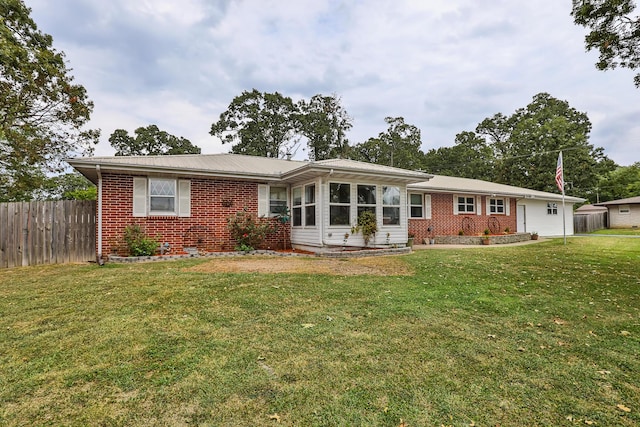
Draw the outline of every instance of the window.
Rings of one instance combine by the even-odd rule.
[[[340,183],[330,183],[329,190],[330,225],[350,225],[350,184]]]
[[[383,225],[400,225],[400,191],[399,187],[391,186],[383,186]]]
[[[410,209],[410,218],[424,218],[423,199],[423,195],[414,193],[409,195]]]
[[[558,213],[557,203],[553,203],[549,202],[547,204],[547,214],[550,215],[557,215]]]
[[[457,213],[475,213],[475,197],[457,196]]]
[[[497,198],[493,198],[489,199],[489,213],[492,214],[505,214],[505,203],[504,199],[500,198],[496,199]]]
[[[316,224],[315,184],[305,186],[305,226],[315,226]]]
[[[277,187],[271,186],[269,193],[269,215],[276,215],[281,214],[285,212],[287,207],[287,191],[286,187]]]
[[[619,205],[619,214],[624,215],[630,214],[630,205]]]
[[[143,217],[151,215],[164,216],[179,216],[186,217],[190,216],[190,181],[164,178],[133,177],[133,217]]]
[[[176,198],[176,181],[171,179],[161,179],[151,178],[149,181],[149,212],[152,214],[175,214]]]
[[[302,187],[297,187],[292,189],[292,226],[302,226]]]
[[[376,208],[376,185],[357,185],[357,212],[358,216],[365,211],[369,211],[375,214]]]

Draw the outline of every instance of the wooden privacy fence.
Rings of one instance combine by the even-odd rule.
[[[587,233],[601,229],[607,228],[607,212],[598,212],[600,213],[584,214],[574,214],[574,233],[580,234],[581,233]]]
[[[45,264],[80,262],[95,260],[96,253],[95,246],[96,201],[68,201],[45,201],[0,203],[0,268]]]

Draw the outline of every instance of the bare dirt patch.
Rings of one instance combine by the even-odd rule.
[[[266,256],[264,257],[250,257],[218,258],[187,269],[189,271],[216,273],[233,273],[237,272],[248,273],[285,273],[320,274],[346,276],[355,275],[376,275],[380,276],[407,275],[413,274],[413,270],[403,259],[396,256],[384,256],[361,258],[330,259],[309,257],[288,257]]]

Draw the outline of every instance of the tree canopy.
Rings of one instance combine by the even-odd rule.
[[[640,162],[637,162],[629,166],[620,166],[615,169],[606,175],[602,177],[598,185],[598,193],[596,199],[590,201],[595,202],[599,201],[601,202],[640,196]]]
[[[52,47],[52,37],[39,31],[35,23],[30,16],[30,11],[21,0],[1,0],[0,5],[0,108],[0,201],[30,200],[37,190],[43,186],[48,172],[61,171],[63,167],[63,159],[70,156],[91,154],[99,136],[99,130],[84,130],[94,106],[88,98],[84,87],[75,83],[65,63],[64,55]]]
[[[188,140],[182,137],[177,137],[159,129],[156,125],[150,125],[146,127],[139,127],[134,131],[135,137],[130,136],[126,130],[120,129],[116,129],[109,138],[110,145],[117,150],[115,156],[142,155],[166,155],[189,154],[201,154],[201,149],[195,146]]]
[[[263,93],[254,89],[250,91],[245,91],[240,95],[234,98],[226,111],[220,114],[218,121],[212,124],[210,134],[219,137],[224,144],[232,144],[232,153],[276,158],[280,158],[292,152],[299,143],[298,134],[299,125],[298,121],[299,109],[292,99],[284,96],[277,92],[273,93]]]
[[[615,163],[606,157],[602,148],[596,148],[589,143],[591,124],[586,114],[575,110],[565,101],[559,100],[545,93],[536,94],[531,103],[508,116],[499,113],[482,121],[473,132],[463,132],[456,137],[456,146],[432,150],[425,155],[427,171],[485,180],[549,192],[556,191],[554,176],[559,151],[563,151],[565,179],[568,194],[588,198],[592,197],[600,179],[615,167]]]
[[[423,164],[423,154],[420,149],[421,143],[421,132],[416,126],[405,123],[404,117],[386,117],[385,121],[388,125],[388,129],[384,132],[379,133],[378,137],[372,138],[355,146],[352,151],[351,157],[356,160],[414,170],[420,169]]]
[[[301,134],[306,137],[310,160],[323,160],[333,158],[344,157],[348,154],[349,146],[346,134],[352,127],[353,120],[347,113],[340,103],[340,99],[337,95],[325,96],[317,94],[308,101],[302,100],[298,103],[300,111],[299,117],[300,129]]]
[[[640,17],[631,15],[635,9],[636,5],[632,0],[573,0],[572,14],[575,24],[583,26],[590,30],[585,39],[586,50],[590,51],[596,48],[599,52],[599,59],[595,66],[601,70],[613,69],[621,67],[633,70],[640,68]],[[640,87],[640,72],[634,76],[635,87]]]

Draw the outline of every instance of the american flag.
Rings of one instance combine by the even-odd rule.
[[[564,185],[563,166],[563,162],[562,151],[560,151],[558,158],[556,170],[555,179],[557,186],[562,193],[564,194]]]

